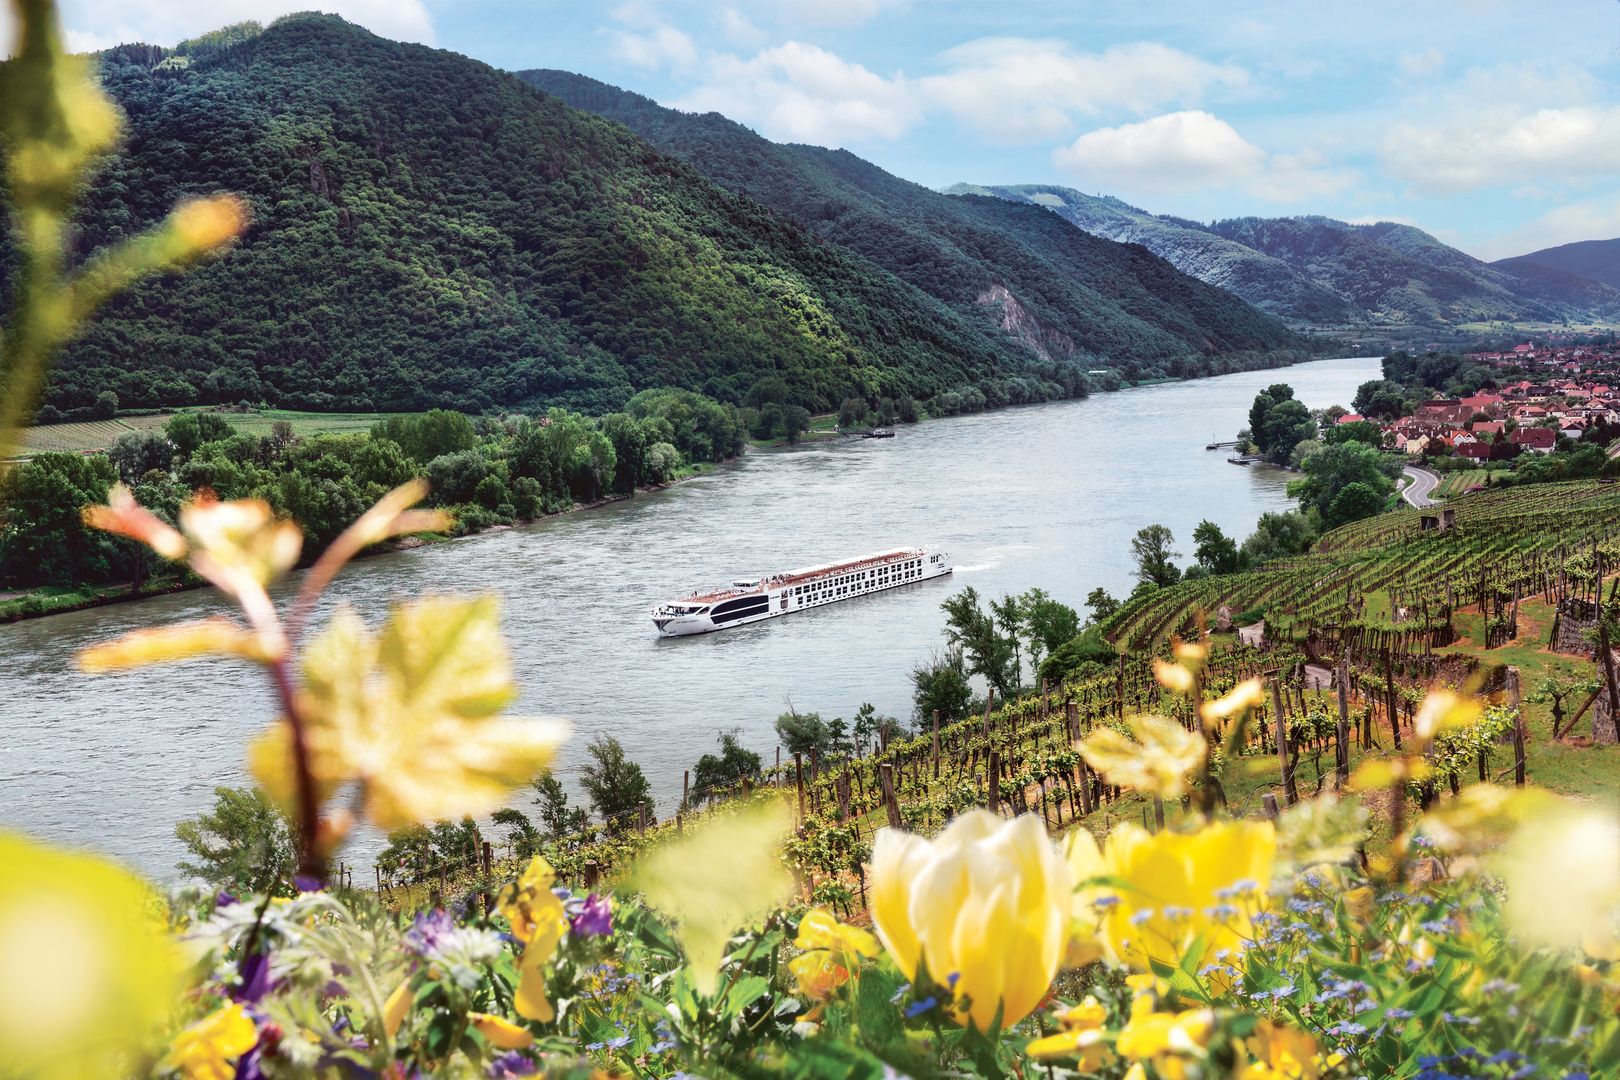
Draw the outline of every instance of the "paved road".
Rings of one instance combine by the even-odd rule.
[[[1440,476],[1428,470],[1405,465],[1402,472],[1411,482],[1402,490],[1402,497],[1415,508],[1425,508],[1434,505],[1436,501],[1429,497],[1440,481]]]

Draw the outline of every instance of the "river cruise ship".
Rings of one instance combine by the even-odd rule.
[[[698,594],[654,608],[652,619],[662,636],[683,636],[710,632],[949,574],[953,569],[946,552],[923,548],[909,548],[887,551],[855,559],[785,572],[767,578],[734,580],[731,587]]]

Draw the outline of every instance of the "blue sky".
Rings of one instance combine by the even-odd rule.
[[[1482,258],[1497,258],[1571,240],[1620,236],[1620,8],[1618,0],[1362,0],[1354,4],[1084,0],[714,0],[631,0],[601,4],[501,0],[62,0],[70,40],[83,49],[136,38],[165,44],[223,23],[321,6],[388,36],[450,48],[503,68],[554,67],[578,71],[681,108],[720,111],[774,139],[846,147],[899,175],[926,184],[1047,182],[1113,194],[1149,209],[1193,218],[1320,213],[1355,221],[1389,219],[1413,223]]]

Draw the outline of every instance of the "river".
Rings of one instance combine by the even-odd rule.
[[[968,584],[991,597],[1037,585],[1076,608],[1097,584],[1121,595],[1133,584],[1128,540],[1145,524],[1170,526],[1186,565],[1192,528],[1206,517],[1241,539],[1262,512],[1290,508],[1283,471],[1234,465],[1203,446],[1243,428],[1253,395],[1271,382],[1288,382],[1307,406],[1348,405],[1359,383],[1379,376],[1377,359],[1355,358],[1139,388],[1087,399],[925,422],[886,440],[847,440],[758,453],[669,490],[523,527],[359,561],[329,594],[377,620],[391,599],[438,591],[499,593],[521,693],[514,715],[565,715],[575,727],[558,772],[570,784],[592,735],[612,732],[650,777],[660,812],[674,811],[684,771],[730,727],[770,762],[775,750],[774,718],[789,707],[849,718],[863,701],[901,719],[910,715],[909,671],[942,645],[940,601]],[[206,659],[93,679],[75,671],[74,652],[144,625],[201,617],[222,610],[210,593],[195,591],[0,627],[0,826],[114,855],[159,878],[172,878],[180,850],[174,822],[211,806],[213,785],[242,782],[244,745],[273,715],[262,674],[245,664]],[[704,585],[901,546],[927,544],[946,548],[958,565],[954,576],[698,638],[658,639],[648,607]],[[375,837],[359,837],[344,856],[362,862]]]

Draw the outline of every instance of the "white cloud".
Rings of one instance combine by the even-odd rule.
[[[851,141],[897,138],[921,119],[915,90],[903,76],[885,77],[818,47],[791,41],[746,59],[728,55],[708,56],[709,80],[672,103],[677,108],[695,111],[716,111],[753,126],[772,139],[838,146]]]
[[[1522,183],[1571,181],[1620,173],[1620,141],[1613,137],[1620,124],[1620,106],[1575,105],[1561,108],[1543,108],[1528,112],[1499,108],[1460,112],[1440,123],[1395,125],[1383,142],[1382,157],[1389,170],[1420,190],[1441,194]]]
[[[1557,206],[1524,225],[1478,243],[1478,257],[1492,260],[1519,255],[1575,241],[1605,239],[1620,237],[1620,197],[1613,196]]]
[[[1425,50],[1403,54],[1398,61],[1399,70],[1408,78],[1421,78],[1438,72],[1446,62],[1446,54],[1435,46]]]
[[[1215,64],[1160,43],[1142,42],[1114,46],[1100,53],[1081,53],[1060,40],[1003,37],[978,39],[942,53],[947,71],[918,80],[926,96],[984,135],[1002,141],[1030,141],[1058,136],[1071,130],[1073,113],[1092,115],[1109,109],[1143,113],[1168,105],[1193,105],[1212,90],[1240,91],[1248,86],[1248,75],[1239,67]]]
[[[718,16],[722,34],[733,44],[743,48],[757,48],[763,45],[767,38],[764,32],[748,18],[746,14],[734,7],[729,7],[722,10]]]
[[[698,47],[689,35],[661,20],[652,8],[645,4],[633,0],[614,9],[611,17],[625,28],[608,30],[608,34],[613,41],[615,53],[623,60],[635,66],[653,70],[671,68],[679,70],[692,66],[698,58]]]
[[[909,0],[767,0],[765,6],[772,9],[778,20],[784,24],[798,26],[856,26],[867,22],[887,11],[909,7]]]
[[[1053,151],[1053,161],[1056,166],[1095,181],[1103,187],[1123,186],[1132,190],[1178,191],[1227,186],[1257,174],[1265,164],[1265,152],[1245,139],[1229,124],[1208,112],[1192,110],[1166,114],[1140,122],[1096,129],[1080,136],[1071,146]]]
[[[1297,153],[1269,154],[1243,136],[1227,122],[1207,112],[1194,110],[1161,115],[1145,121],[1093,130],[1053,153],[1053,164],[1099,188],[1160,193],[1237,188],[1266,201],[1304,205],[1343,191],[1359,178],[1354,171],[1332,168],[1321,153],[1311,147]]]

